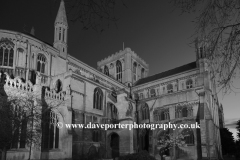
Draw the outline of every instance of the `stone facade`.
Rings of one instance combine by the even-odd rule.
[[[6,30],[0,30],[0,70],[5,72],[6,78],[3,88],[7,95],[11,93],[38,93],[49,104],[55,101],[60,101],[64,102],[51,112],[58,115],[57,121],[63,124],[87,124],[91,123],[104,124],[127,124],[142,123],[151,124],[168,122],[190,124],[200,123],[201,129],[191,129],[193,138],[187,147],[175,148],[166,153],[173,159],[198,159],[205,158],[218,159],[221,155],[221,147],[219,129],[219,123],[223,118],[223,113],[216,96],[215,86],[208,60],[204,56],[201,46],[197,47],[197,61],[163,73],[148,77],[149,68],[148,64],[129,48],[125,49],[98,62],[98,69],[93,68],[68,54],[67,49],[68,26],[64,3],[61,1],[55,24],[55,33],[53,46],[40,41],[35,36]],[[65,127],[59,130],[55,129],[53,133],[48,133],[43,132],[41,149],[34,147],[31,151],[31,159],[80,159],[85,157],[112,158],[146,149],[152,155],[159,159],[159,152],[158,139],[163,133],[162,129],[151,130],[143,129],[95,129],[69,129]],[[23,160],[28,159],[30,150],[27,144],[23,146],[11,146],[7,153],[7,160]],[[46,142],[48,134],[55,136],[53,147]],[[172,131],[175,135],[184,132],[183,128]]]

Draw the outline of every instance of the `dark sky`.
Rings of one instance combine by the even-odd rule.
[[[122,6],[119,0],[115,12],[118,19],[117,27],[113,24],[103,32],[97,32],[93,30],[82,30],[80,23],[75,23],[69,22],[68,53],[96,69],[97,62],[117,52],[123,48],[123,41],[126,47],[129,47],[149,64],[150,68],[150,75],[165,71],[191,62],[195,60],[195,53],[193,45],[190,44],[194,38],[190,37],[194,34],[194,23],[192,23],[196,15],[190,14],[180,14],[180,10],[172,10],[175,8],[167,2],[170,0],[124,0],[128,8]],[[32,25],[35,29],[35,36],[48,43],[53,44],[54,21],[59,7],[60,0],[0,0],[0,29],[4,29],[22,32],[30,32]],[[227,95],[224,100],[220,97],[220,101],[224,105],[225,119],[228,119],[230,124],[239,118],[240,109],[239,104],[240,95]],[[236,137],[236,130],[232,128],[231,130]]]
[[[108,56],[117,52],[123,48],[123,41],[125,47],[129,47],[149,64],[150,68],[150,75],[154,74],[176,67],[186,64],[195,60],[195,55],[194,48],[190,47],[189,44],[192,40],[191,36],[194,32],[194,25],[191,21],[195,17],[187,14],[181,15],[179,10],[173,10],[173,6],[166,1],[152,0],[153,1],[141,0],[133,0],[129,1],[125,0],[127,8],[122,5],[119,0],[115,11],[117,19],[118,17],[117,26],[113,23],[111,23],[109,28],[105,28],[105,32],[97,32],[93,30],[83,30],[80,23],[69,22],[68,53],[91,66],[96,68],[97,62]],[[33,25],[35,29],[35,36],[44,41],[53,44],[53,40],[54,22],[57,12],[59,6],[60,0],[5,0],[1,2],[0,17],[1,19],[0,28],[22,32],[26,31],[30,31]]]

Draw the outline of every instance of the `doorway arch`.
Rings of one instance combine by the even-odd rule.
[[[120,157],[119,156],[119,142],[120,138],[118,134],[116,133],[112,133],[110,136],[111,140],[110,141],[110,146],[112,150],[112,158]]]

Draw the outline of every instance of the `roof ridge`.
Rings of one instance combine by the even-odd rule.
[[[196,61],[190,63],[177,67],[176,67],[172,69],[158,73],[151,76],[146,77],[142,79],[139,79],[135,84],[135,86],[139,85],[152,81],[166,77],[173,75],[189,70],[193,69],[197,67],[196,65]]]

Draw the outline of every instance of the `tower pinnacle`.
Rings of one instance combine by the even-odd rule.
[[[67,57],[67,45],[68,31],[67,33],[68,27],[67,18],[65,9],[65,5],[63,0],[61,0],[58,12],[56,17],[54,27],[55,25],[54,38],[54,47],[58,49],[61,56],[65,58]]]
[[[64,1],[62,0],[61,0],[59,9],[55,20],[55,25],[57,23],[61,23],[67,26],[68,26],[66,13]]]

